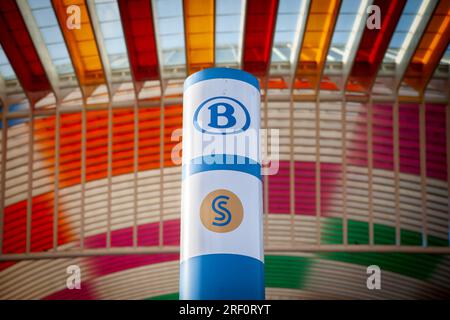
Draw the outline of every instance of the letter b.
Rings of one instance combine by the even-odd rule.
[[[234,107],[227,103],[216,103],[207,108],[210,110],[210,114],[211,114],[209,126],[215,128],[221,129],[225,128],[229,128],[235,125],[236,123],[236,118],[233,116],[234,112]],[[223,118],[226,119],[226,123],[223,123],[223,119],[219,124],[219,118]],[[219,107],[223,107],[226,109],[222,112],[219,112]]]

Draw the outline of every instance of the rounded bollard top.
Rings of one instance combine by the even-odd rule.
[[[184,82],[184,91],[186,91],[189,87],[198,82],[207,80],[216,79],[232,79],[242,81],[247,83],[255,87],[259,92],[260,90],[259,82],[256,77],[249,73],[245,71],[237,69],[227,68],[208,68],[197,72],[189,76]]]

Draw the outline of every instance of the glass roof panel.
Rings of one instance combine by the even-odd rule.
[[[60,75],[73,73],[74,71],[67,49],[54,12],[50,0],[28,0],[28,3],[31,9],[32,14],[40,31],[45,44],[49,52],[50,57],[57,73]]]
[[[184,27],[182,0],[155,0],[155,12],[154,12],[157,28],[157,34],[162,57],[161,58],[161,63],[163,67],[170,66],[178,66],[186,64],[185,50]]]
[[[48,4],[49,0],[31,0],[33,1],[29,1],[29,5],[31,9],[39,9],[48,8]]]
[[[442,64],[450,65],[450,45],[449,45],[446,50],[443,57],[442,58],[440,62]]]
[[[279,4],[277,19],[272,51],[272,62],[286,62],[293,63],[298,45],[300,26],[303,19],[306,0],[281,0]]]
[[[244,8],[245,0],[216,0],[216,8],[215,53],[216,64],[239,64],[241,59],[242,51],[242,42],[244,19]]]
[[[116,0],[95,0],[95,7],[101,30],[105,47],[109,60],[110,66],[112,70],[117,70],[129,68],[129,61],[127,55],[126,47],[120,16],[118,5]]]
[[[336,24],[330,47],[327,57],[327,61],[337,61],[342,62],[349,50],[349,46],[354,45],[354,41],[350,41],[351,37],[355,35],[356,30],[355,29],[357,21],[358,13],[366,7],[367,1],[353,0],[343,0],[341,6],[338,18]]]
[[[17,79],[16,75],[6,55],[1,46],[0,47],[0,76],[5,80],[12,80]]]
[[[383,61],[392,63],[396,61],[399,51],[405,41],[408,34],[415,32],[412,29],[413,23],[419,13],[421,6],[426,6],[428,1],[416,0],[408,0],[406,4],[401,17],[397,25],[389,45]]]

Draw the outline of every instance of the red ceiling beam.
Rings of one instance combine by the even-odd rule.
[[[153,14],[150,0],[118,0],[121,19],[125,37],[132,73],[135,81],[141,82],[151,80],[158,80],[160,76],[155,32],[153,22]]]
[[[407,0],[393,0],[391,1],[377,0],[372,3],[380,8],[381,29],[370,29],[366,27],[362,36],[355,58],[349,78],[349,82],[346,89],[359,89],[361,91],[370,91],[372,87],[381,64],[405,5]]]
[[[269,66],[271,55],[273,38],[275,29],[276,20],[278,5],[278,0],[248,0],[247,3],[244,40],[243,57],[243,69],[248,72],[261,77],[266,76]]]
[[[25,92],[30,99],[32,104],[52,91],[51,85],[49,81],[44,68],[41,62],[36,49],[29,34],[24,20],[19,10],[17,3],[13,0],[1,0],[0,5],[0,43],[12,66]]]

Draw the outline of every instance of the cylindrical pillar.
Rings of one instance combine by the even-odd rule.
[[[183,141],[182,162],[183,166],[182,195],[180,278],[180,299],[264,299],[264,275],[262,221],[262,189],[259,136],[260,122],[260,92],[258,80],[250,74],[240,70],[224,68],[204,69],[188,77],[184,84],[183,111]]]

